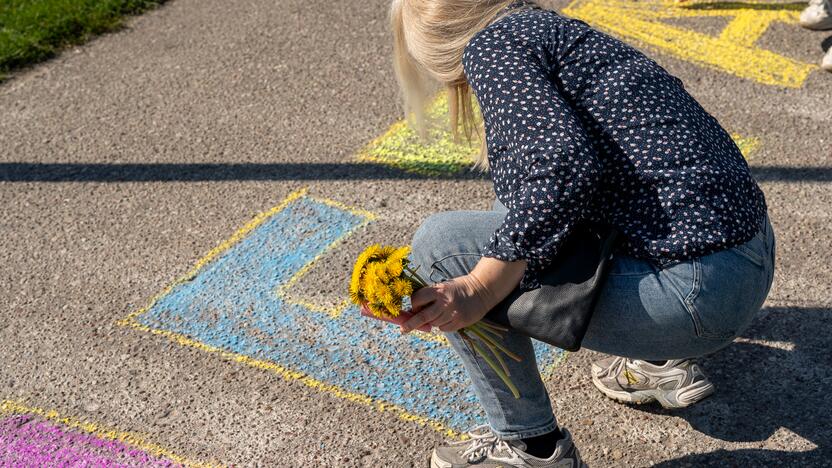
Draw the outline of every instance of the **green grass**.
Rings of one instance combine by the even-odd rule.
[[[8,73],[24,66],[44,60],[53,56],[62,48],[84,42],[92,36],[116,29],[121,26],[124,15],[135,14],[156,6],[165,0],[0,0],[0,80]]]

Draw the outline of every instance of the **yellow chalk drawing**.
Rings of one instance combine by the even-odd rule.
[[[668,53],[684,60],[767,85],[796,88],[801,87],[808,76],[818,66],[795,60],[754,45],[774,21],[797,25],[800,10],[806,6],[802,3],[769,3],[756,0],[731,2],[688,2],[672,0],[576,0],[563,10],[564,14],[584,21],[639,45]],[[663,23],[669,18],[726,17],[732,19],[718,37]]]
[[[468,437],[435,420],[412,413],[397,405],[381,402],[371,398],[313,378],[303,373],[292,370],[273,362],[255,359],[245,355],[224,350],[190,338],[182,334],[159,329],[152,328],[139,322],[137,318],[152,309],[155,304],[179,285],[193,279],[198,273],[200,269],[237,243],[266,220],[283,210],[292,202],[307,195],[309,188],[304,188],[292,193],[278,205],[263,213],[259,214],[229,238],[200,259],[192,269],[169,285],[145,306],[116,323],[121,326],[129,327],[141,331],[164,337],[176,344],[215,354],[224,359],[271,372],[288,381],[297,381],[309,387],[351,402],[371,407],[378,411],[391,413],[406,421],[413,422],[432,429],[454,439],[464,439]],[[365,218],[367,223],[376,217],[372,213],[345,206],[336,201],[309,197],[316,201],[348,210]],[[434,341],[441,340],[447,344],[447,340],[442,336],[420,333],[420,338]],[[320,311],[337,317],[342,311],[314,305]],[[312,265],[307,264],[301,271],[308,272]],[[342,239],[354,232],[355,228],[345,234]],[[295,302],[306,307],[304,302]]]
[[[255,359],[245,355],[227,351],[189,338],[184,335],[165,330],[155,329],[142,324],[135,320],[125,319],[118,323],[141,331],[164,337],[178,345],[190,347],[217,355],[223,359],[243,364],[273,373],[288,381],[297,381],[309,387],[329,394],[335,397],[373,408],[378,411],[391,413],[406,421],[410,421],[428,427],[449,437],[459,438],[463,435],[439,422],[410,412],[400,406],[382,402],[367,396],[346,390],[338,386],[323,382],[300,372],[294,371],[273,362]]]
[[[442,91],[427,108],[427,116],[435,122],[429,129],[426,142],[422,140],[405,119],[395,123],[385,133],[368,144],[357,156],[358,160],[376,162],[409,172],[430,176],[456,173],[472,166],[473,157],[479,150],[479,144],[475,137],[469,145],[463,136],[460,143],[455,143],[449,128],[447,95]]]
[[[368,211],[348,206],[333,200],[308,197],[318,202],[332,206],[364,218],[364,222],[355,227],[333,242],[299,270],[285,283],[276,288],[276,295],[287,303],[301,306],[309,310],[326,314],[335,320],[352,305],[348,298],[344,298],[334,305],[317,304],[298,296],[292,295],[290,291],[294,285],[312,269],[324,255],[338,247],[348,237],[354,232],[376,219],[376,215]],[[448,344],[447,339],[442,335],[417,331],[413,334],[422,340]],[[285,207],[283,203],[278,207]]]
[[[135,447],[151,455],[164,458],[188,467],[202,467],[206,468],[224,466],[218,464],[193,461],[173,453],[169,450],[153,443],[148,442],[141,436],[136,434],[102,426],[93,422],[83,420],[70,416],[62,415],[57,411],[28,406],[20,401],[4,400],[0,402],[0,414],[7,415],[34,415],[62,425],[70,429],[86,433],[103,440],[115,441]]]
[[[423,142],[405,120],[394,123],[384,134],[370,142],[357,156],[358,160],[382,163],[409,172],[428,176],[449,175],[471,167],[474,155],[479,152],[478,143],[469,144],[465,143],[461,144],[454,143],[449,129],[447,96],[443,91],[428,105],[428,114],[435,122],[429,133],[429,143]],[[758,139],[735,136],[735,141],[746,158],[758,147]],[[336,316],[347,307],[347,300],[336,306],[323,306],[299,302],[295,303]],[[311,263],[295,275],[283,288],[289,288],[301,277],[307,273]],[[479,109],[475,106],[475,112],[479,115]]]
[[[753,137],[743,137],[734,133],[732,137],[735,143],[738,147],[742,153],[745,159],[749,159],[752,153],[756,151],[760,146],[760,139]]]
[[[339,317],[350,305],[349,298],[345,298],[335,305],[328,305],[316,304],[302,298],[292,296],[289,291],[301,278],[307,274],[316,263],[326,254],[340,245],[344,239],[376,218],[374,214],[368,211],[353,208],[332,200],[312,198],[316,201],[351,213],[357,216],[364,218],[364,222],[360,224],[332,243],[305,265],[301,268],[284,284],[277,287],[275,294],[285,302],[301,306],[313,311],[324,313],[333,318]]]

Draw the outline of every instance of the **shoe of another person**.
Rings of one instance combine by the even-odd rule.
[[[700,366],[691,360],[669,360],[663,365],[656,365],[643,361],[612,356],[596,362],[592,364],[592,379],[595,386],[608,397],[621,402],[639,404],[657,401],[665,408],[669,409],[686,407],[703,399],[714,392],[714,387],[704,374]]]
[[[829,0],[810,0],[807,8],[802,11],[799,21],[801,26],[809,29],[820,30],[832,29],[832,5]]]
[[[823,59],[821,64],[821,68],[828,71],[832,72],[832,48],[830,48]]]
[[[586,468],[586,464],[582,462],[579,452],[575,447],[570,433],[566,429],[560,428],[564,438],[557,441],[554,453],[548,458],[544,459],[535,457],[524,452],[526,444],[519,440],[500,440],[486,424],[475,428],[467,434],[471,439],[456,442],[434,449],[430,462],[431,468],[461,468],[474,466],[478,468],[533,468]]]

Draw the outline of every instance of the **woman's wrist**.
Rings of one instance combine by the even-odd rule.
[[[469,274],[469,287],[475,289],[477,296],[481,298],[486,311],[490,310],[502,301],[518,286],[524,275],[527,262],[523,261],[508,262],[489,257],[483,257]]]

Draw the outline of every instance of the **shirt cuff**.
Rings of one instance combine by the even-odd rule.
[[[522,291],[526,291],[536,289],[540,287],[539,279],[540,273],[544,270],[545,266],[540,260],[529,255],[509,239],[503,236],[495,235],[491,240],[488,246],[486,246],[483,252],[483,256],[509,262],[525,260],[527,264],[523,277],[520,282],[519,287]]]

